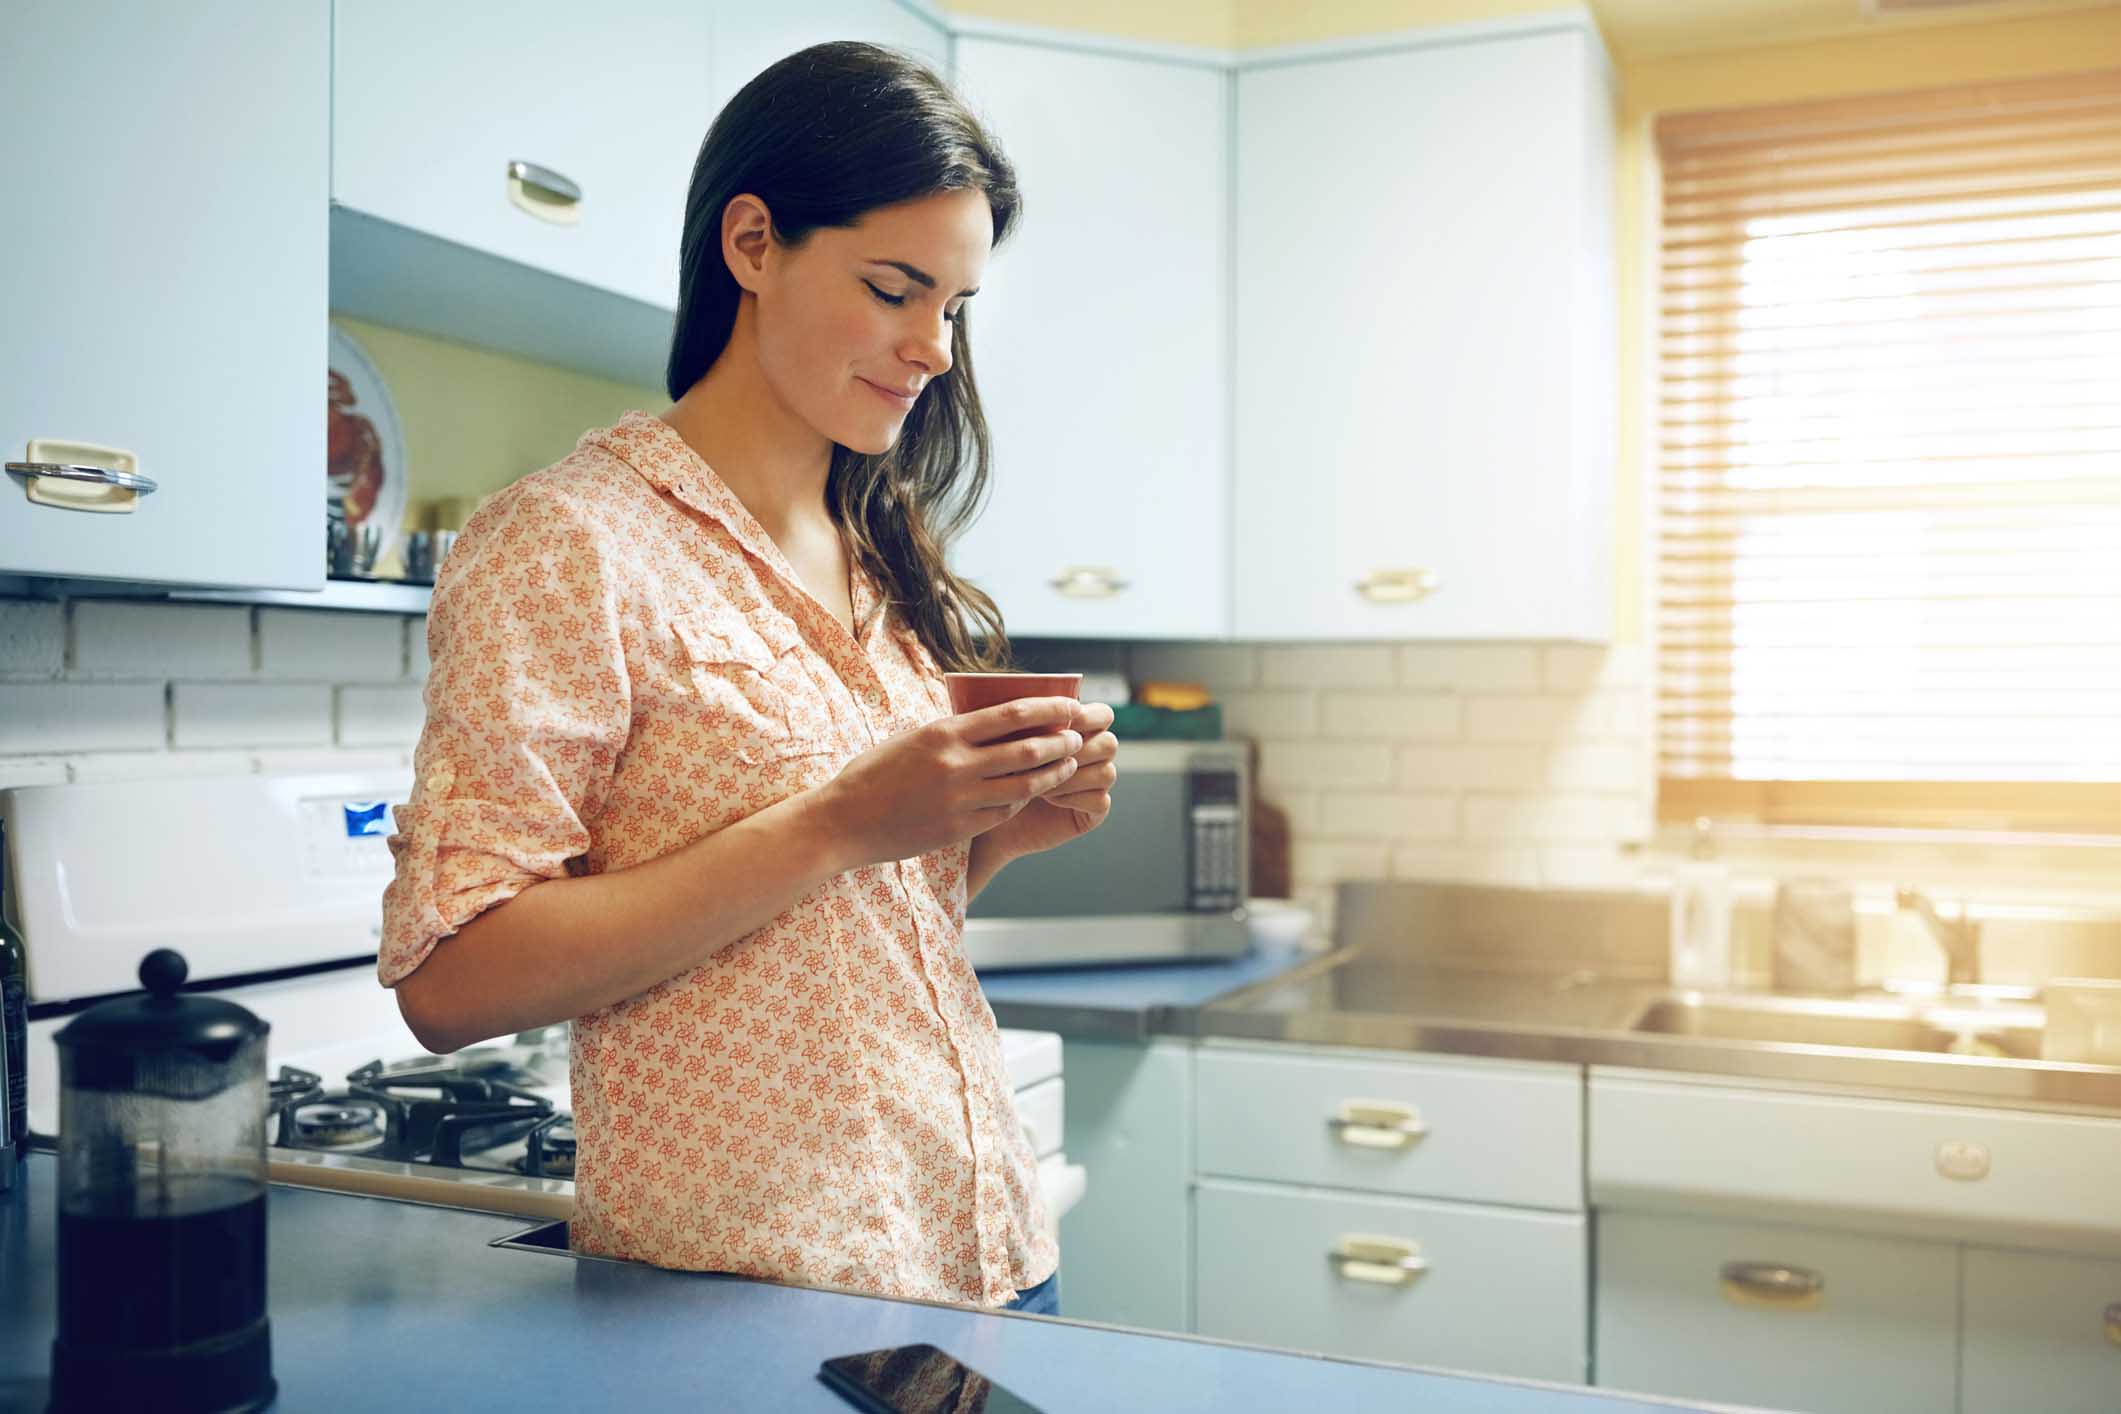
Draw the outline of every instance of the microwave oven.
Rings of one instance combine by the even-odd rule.
[[[1122,741],[1111,812],[1099,828],[1048,851],[1011,861],[970,904],[965,934],[968,958],[980,970],[1218,958],[1243,954],[1251,944],[1245,910],[1249,884],[1249,788],[1246,747],[1240,742]]]

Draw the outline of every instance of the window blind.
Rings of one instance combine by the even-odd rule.
[[[1661,813],[1793,821],[2121,831],[2121,71],[1858,99],[1665,116],[1655,125],[1663,182],[1659,332],[1658,628]]]

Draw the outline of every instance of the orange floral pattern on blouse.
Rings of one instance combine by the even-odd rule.
[[[851,585],[859,637],[807,593],[777,546],[721,479],[661,420],[637,411],[583,437],[572,455],[489,498],[466,525],[438,575],[428,625],[431,666],[412,797],[396,814],[378,975],[392,987],[473,916],[540,880],[616,869],[656,858],[834,776],[853,755],[950,711],[938,666],[862,574]],[[999,1305],[1052,1275],[1058,1260],[990,1009],[961,947],[969,848],[962,844],[910,860],[855,869],[822,883],[772,922],[642,994],[573,1022],[571,1081],[577,1148],[574,1249],[685,1269],[727,1271],[911,1297]]]

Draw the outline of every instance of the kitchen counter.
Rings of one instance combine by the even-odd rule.
[[[1320,955],[1316,950],[1261,943],[1241,957],[1216,961],[1081,967],[980,973],[982,987],[1001,1027],[1054,1031],[1075,1039],[1139,1041],[1156,1035],[1191,1035],[1200,1009],[1215,999],[1291,973]]]
[[[1593,971],[1493,972],[1435,967],[1390,948],[1347,946],[1200,1007],[1186,1033],[1205,1038],[1298,1042],[1684,1072],[1827,1086],[1910,1092],[1971,1103],[2092,1108],[2121,1112],[2121,1067],[2038,1060],[2036,1031],[2025,1030],[2023,1009],[1967,1007],[1958,1016],[1972,1036],[1987,1028],[2017,1050],[2008,1054],[1966,1054],[1850,1044],[1824,1044],[1800,1038],[1841,1025],[1882,1036],[1923,1033],[1921,998],[1881,997],[1845,1002],[1746,994],[1708,996],[1672,990],[1665,982],[1608,978]],[[1702,1034],[1703,1012],[1733,1017],[1779,1039]],[[1661,1015],[1662,1031],[1640,1024]]]
[[[1301,1355],[1066,1321],[874,1298],[492,1245],[526,1232],[525,1220],[275,1185],[269,1191],[270,1312],[280,1409],[369,1410],[587,1408],[845,1412],[849,1407],[814,1378],[825,1357],[905,1343],[932,1342],[1047,1411],[1177,1410],[1446,1409],[1466,1414],[1604,1414],[1702,1406]],[[0,1198],[0,1409],[42,1409],[54,1326],[56,1156],[39,1151],[25,1162],[25,1182]]]

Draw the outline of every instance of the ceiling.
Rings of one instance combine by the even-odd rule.
[[[1928,0],[1918,9],[1898,10],[1881,17],[1869,13],[1864,0],[1588,0],[1613,51],[1625,60],[1650,59],[1699,52],[1903,32],[1928,26],[1997,21],[2100,8],[2113,10],[2117,27],[2121,27],[2121,4],[2114,0],[1975,0],[1945,5]]]

